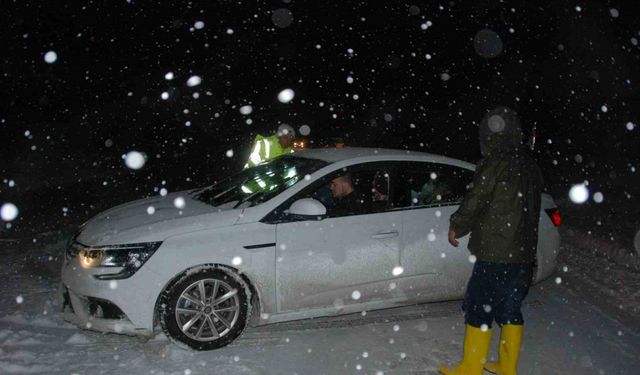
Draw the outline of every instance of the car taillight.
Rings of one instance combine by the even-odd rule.
[[[560,226],[562,221],[560,213],[558,208],[554,208],[550,209],[545,209],[545,211],[549,216],[552,222],[556,227]]]

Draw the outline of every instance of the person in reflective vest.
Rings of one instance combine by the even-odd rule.
[[[295,131],[291,125],[283,124],[278,127],[277,133],[268,137],[264,137],[261,135],[257,135],[249,158],[244,168],[250,168],[284,154],[291,153],[293,152],[292,146],[295,135]]]

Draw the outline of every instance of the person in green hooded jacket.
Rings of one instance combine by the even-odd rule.
[[[440,367],[440,372],[447,375],[481,375],[483,370],[502,375],[516,375],[519,352],[523,334],[523,320],[521,305],[529,289],[536,258],[540,204],[543,182],[541,171],[522,145],[523,137],[520,121],[516,112],[506,107],[498,107],[485,115],[480,125],[479,134],[482,157],[476,168],[472,188],[465,196],[459,208],[450,218],[449,241],[452,246],[458,247],[458,239],[470,233],[468,248],[475,259],[473,272],[468,284],[463,304],[466,326],[462,360],[455,368]],[[492,332],[491,328],[494,321],[501,327],[498,362],[486,363]]]

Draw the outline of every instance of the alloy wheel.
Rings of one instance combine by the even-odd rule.
[[[201,279],[188,286],[179,296],[175,310],[175,318],[178,326],[187,337],[199,341],[209,341],[216,340],[228,334],[237,323],[240,310],[240,304],[238,296],[238,291],[222,280],[214,279]]]

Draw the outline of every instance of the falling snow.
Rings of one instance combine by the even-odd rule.
[[[49,51],[45,53],[44,58],[45,62],[49,64],[52,64],[56,62],[58,57],[56,52],[53,51]]]
[[[593,196],[593,200],[597,203],[602,203],[604,199],[604,195],[600,192],[595,192]]]
[[[173,202],[175,207],[179,209],[183,209],[185,207],[186,203],[184,198],[182,197],[176,197]]]
[[[135,170],[140,169],[144,166],[146,162],[146,158],[145,157],[141,152],[135,151],[131,151],[129,152],[123,156],[125,163],[126,166],[131,169]]]
[[[278,99],[281,103],[289,103],[294,98],[295,94],[294,90],[287,88],[279,92],[278,97],[277,95]]]
[[[201,84],[202,80],[199,76],[196,75],[189,77],[186,83],[188,87],[193,87],[197,86]]]
[[[12,203],[8,202],[9,203],[4,203],[0,208],[0,218],[5,221],[12,221],[16,219],[18,217],[19,211],[16,205]]]
[[[239,112],[243,115],[248,115],[252,113],[253,111],[253,107],[250,105],[244,105],[240,107]]]
[[[302,125],[299,129],[300,134],[303,136],[309,136],[311,132],[311,127],[308,125]]]
[[[399,266],[396,266],[392,271],[392,275],[394,276],[398,276],[402,274],[404,271],[403,267]]]
[[[589,197],[589,191],[586,185],[584,184],[575,184],[577,185],[573,185],[569,191],[569,198],[570,198],[572,202],[579,204],[583,203],[587,201]]]

